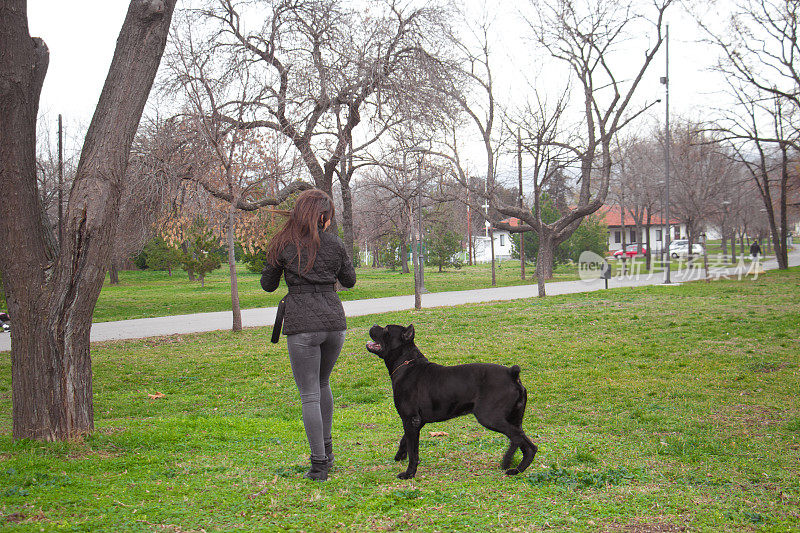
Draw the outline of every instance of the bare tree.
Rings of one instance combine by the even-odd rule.
[[[496,98],[489,36],[492,30],[491,22],[485,21],[475,27],[470,27],[466,36],[451,35],[451,42],[456,51],[456,57],[453,62],[450,81],[441,88],[447,96],[454,101],[458,109],[466,118],[464,122],[477,131],[483,148],[483,156],[486,162],[483,191],[474,191],[476,200],[482,197],[487,199],[493,196],[496,183],[496,168],[504,140],[504,129],[496,127],[496,118],[500,116],[498,103]],[[466,174],[462,165],[455,131],[462,124],[456,119],[447,124],[447,130],[454,132],[451,143],[441,139],[437,153],[444,156],[456,165],[458,179],[466,185]],[[496,286],[495,260],[493,230],[495,226],[489,226],[488,233],[491,250],[491,285]]]
[[[221,111],[217,118],[242,128],[265,128],[273,130],[286,137],[298,152],[317,187],[331,194],[334,175],[353,140],[353,131],[361,122],[365,104],[372,97],[379,102],[393,91],[401,92],[415,76],[417,62],[425,58],[419,45],[426,40],[427,26],[438,23],[439,11],[430,7],[405,11],[389,2],[360,10],[347,8],[339,0],[272,0],[253,10],[247,1],[217,0],[212,7],[201,12],[215,27],[214,40],[221,45],[216,50],[249,71],[259,90],[246,100],[246,113],[235,117]],[[258,27],[245,24],[260,17],[263,22]]]
[[[549,4],[533,2],[538,15],[528,21],[536,41],[555,59],[567,65],[582,97],[581,136],[572,127],[557,131],[550,129],[557,138],[547,140],[547,144],[567,150],[577,163],[577,198],[574,207],[565,209],[558,221],[546,225],[527,209],[507,204],[496,206],[499,213],[521,219],[524,223],[514,227],[501,224],[496,225],[513,232],[535,231],[539,234],[540,246],[536,275],[546,279],[552,278],[552,267],[555,248],[575,231],[584,217],[598,210],[606,202],[612,170],[612,148],[615,135],[651,105],[645,105],[632,113],[628,112],[643,77],[663,43],[663,17],[672,0],[657,1],[652,5],[650,14],[636,12],[638,4],[613,1],[583,2],[560,0]],[[632,76],[623,79],[615,68],[614,55],[625,40],[630,27],[642,21],[651,25],[655,41],[634,68]],[[549,113],[531,121],[539,125],[558,124],[554,117],[563,115],[563,107],[555,105]],[[523,145],[535,146],[539,141],[537,136],[531,136]],[[540,296],[544,296],[544,286],[540,283]],[[541,112],[537,105],[534,112]]]
[[[396,185],[391,183],[390,177],[395,173],[385,167],[376,167],[370,169],[364,178],[358,183],[354,216],[359,236],[371,251],[373,258],[373,266],[379,266],[379,253],[389,241],[397,241],[401,271],[404,275],[410,273],[407,259],[409,248],[409,237],[412,231],[409,218],[406,194],[399,196],[393,190]]]
[[[703,228],[710,223],[722,207],[728,184],[734,171],[734,164],[719,143],[715,142],[704,133],[699,125],[686,122],[676,125],[671,133],[670,163],[673,186],[670,201],[671,214],[677,219],[685,224],[689,243],[689,258],[692,258],[692,244],[697,241]]]
[[[124,187],[121,195],[120,210],[113,237],[111,257],[109,264],[110,284],[119,283],[118,270],[135,255],[141,251],[146,243],[154,234],[156,222],[165,210],[172,204],[179,189],[182,176],[186,169],[187,163],[180,158],[183,139],[171,121],[165,121],[157,117],[145,120],[133,142],[128,165],[123,183]]]
[[[279,146],[269,154],[267,144],[273,145],[270,136],[260,134],[257,130],[239,127],[251,101],[259,99],[264,89],[250,79],[252,75],[243,62],[225,62],[218,52],[226,46],[215,41],[201,42],[195,29],[196,20],[190,13],[172,33],[171,47],[167,62],[169,73],[165,80],[165,90],[180,90],[188,101],[183,128],[188,146],[203,159],[196,158],[191,172],[185,174],[184,179],[196,182],[214,197],[225,202],[224,222],[231,292],[232,331],[241,331],[242,324],[235,256],[237,210],[252,211],[267,205],[276,205],[293,193],[311,186],[298,181],[293,182],[279,192],[274,188],[265,187],[265,183],[278,184],[284,173],[291,173],[291,160]]]
[[[397,223],[397,216],[393,217],[395,221],[395,226],[400,230],[402,262],[406,260],[403,251],[406,234],[410,233],[412,250],[412,266],[414,270],[415,286],[415,307],[421,308],[420,296],[422,285],[420,266],[423,259],[420,256],[420,245],[422,236],[417,222],[422,215],[424,191],[430,178],[430,173],[421,171],[423,153],[419,149],[419,144],[413,131],[406,129],[401,129],[391,133],[396,143],[392,145],[395,155],[393,160],[385,160],[368,184],[372,189],[380,189],[400,207],[399,212],[404,218],[403,222]],[[404,265],[404,272],[408,270]]]
[[[646,259],[646,268],[650,270],[653,248],[650,241],[651,228],[653,217],[659,210],[662,203],[662,183],[658,177],[663,175],[663,149],[654,138],[644,139],[633,137],[623,140],[617,139],[615,171],[612,180],[613,184],[611,194],[618,203],[623,217],[630,215],[635,225],[637,252],[641,254],[645,245],[647,250]],[[623,230],[623,249],[626,236]]]
[[[788,269],[787,245],[788,229],[788,203],[790,176],[789,162],[800,149],[800,46],[798,31],[800,7],[799,2],[778,0],[740,0],[735,2],[726,32],[715,32],[701,22],[709,39],[722,53],[716,68],[726,78],[737,109],[723,115],[714,129],[735,145],[735,150],[746,165],[761,197],[768,220],[779,268]]]
[[[130,3],[101,96],[87,133],[70,196],[65,219],[65,238],[59,248],[45,224],[36,181],[36,122],[40,92],[47,69],[49,54],[44,42],[29,35],[25,0],[2,0],[0,10],[0,181],[11,194],[0,195],[0,264],[10,312],[15,322],[12,362],[13,437],[52,441],[73,438],[93,430],[92,378],[89,339],[92,313],[104,281],[130,148],[163,52],[176,0],[134,0]]]

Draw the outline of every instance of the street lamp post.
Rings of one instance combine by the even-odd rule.
[[[722,202],[723,210],[723,215],[721,233],[723,247],[728,240],[726,237],[726,227],[728,224],[728,207],[732,202],[729,200],[725,200]],[[733,256],[735,253],[734,249],[735,243],[734,241],[731,245],[731,262],[734,262]],[[724,255],[727,255],[727,249],[723,249]]]
[[[421,294],[427,293],[424,284],[424,272],[422,252],[422,219],[421,210],[422,202],[421,198],[422,194],[421,163],[421,159],[417,168],[417,223],[412,234],[414,242],[412,242],[412,264],[414,272],[415,304],[416,309],[421,309]],[[403,172],[407,175],[406,159],[409,152],[415,152],[423,154],[427,151],[417,147],[413,147],[403,151]],[[409,223],[414,224],[410,214],[409,214]]]
[[[425,287],[424,276],[424,265],[423,242],[422,208],[422,163],[425,151],[420,150],[420,159],[418,163],[417,198],[418,238],[419,251],[418,254],[419,281],[420,285],[420,293],[424,294],[428,292]]]
[[[665,245],[667,249],[666,270],[664,284],[671,284],[671,259],[669,249],[671,238],[670,199],[670,157],[669,153],[670,146],[669,103],[669,27],[667,23],[666,27],[665,66],[665,76],[661,78],[661,83],[665,85],[665,106],[666,110],[665,117],[665,192],[666,230],[666,240]]]
[[[659,198],[659,204],[660,208],[659,211],[660,225],[660,235],[658,240],[660,251],[659,250],[660,261],[663,265],[665,251],[664,247],[665,237],[665,233],[664,192],[661,188],[665,185],[665,181],[662,180],[657,182],[660,191]]]

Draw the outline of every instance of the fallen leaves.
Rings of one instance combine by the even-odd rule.
[[[449,436],[449,433],[441,431],[430,431],[429,434],[432,437],[438,437]]]
[[[160,392],[155,392],[154,394],[150,394],[148,393],[147,395],[149,399],[154,400],[158,399],[163,398],[166,396],[164,393]]]

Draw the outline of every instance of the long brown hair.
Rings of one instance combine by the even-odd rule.
[[[298,258],[302,249],[305,253],[307,263],[302,272],[306,273],[313,267],[320,244],[320,232],[326,223],[334,217],[335,209],[331,197],[323,191],[318,189],[309,189],[300,193],[295,202],[294,208],[290,211],[288,220],[272,239],[267,249],[266,256],[267,262],[275,266],[282,251],[289,244],[293,244],[297,250]]]

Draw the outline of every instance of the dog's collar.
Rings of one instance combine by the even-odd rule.
[[[401,368],[414,362],[414,361],[412,358],[411,360],[407,360],[405,361],[400,365],[390,374],[390,378]]]

